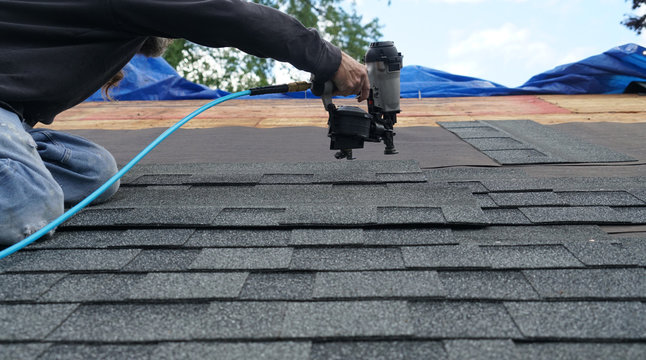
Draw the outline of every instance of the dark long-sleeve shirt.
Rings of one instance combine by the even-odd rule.
[[[321,79],[331,79],[341,62],[341,51],[323,39],[315,30],[307,29],[295,19],[272,8],[240,0],[0,0],[0,106],[17,113],[23,120],[32,125],[38,122],[51,123],[57,114],[81,102],[103,85],[134,56],[149,36],[183,38],[208,47],[234,47],[253,55],[289,62],[297,68],[314,74]]]

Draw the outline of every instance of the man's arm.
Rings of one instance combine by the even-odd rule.
[[[155,36],[171,38],[183,38],[199,44],[211,47],[234,47],[253,55],[261,57],[269,57],[290,63],[297,68],[312,73],[319,79],[328,80],[332,79],[339,69],[342,57],[341,52],[337,47],[324,40],[314,29],[307,29],[296,19],[284,13],[269,7],[239,0],[105,0],[113,19],[115,29],[140,36]],[[344,80],[339,80],[342,85]]]

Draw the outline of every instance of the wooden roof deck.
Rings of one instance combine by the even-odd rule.
[[[399,118],[398,127],[419,126],[437,126],[437,121],[451,121],[529,119],[544,124],[555,124],[575,122],[606,122],[629,123],[646,121],[646,97],[630,94],[615,95],[560,95],[445,98],[402,99],[402,112]],[[84,103],[60,114],[50,128],[61,130],[83,129],[128,130],[168,127],[208,101],[204,100],[184,101],[133,101]],[[207,111],[184,126],[188,129],[209,128],[236,126],[259,128],[272,128],[305,126],[326,127],[327,117],[320,100],[316,99],[290,100],[232,100]],[[357,105],[356,100],[335,100],[337,105]],[[364,102],[358,106],[366,107]]]

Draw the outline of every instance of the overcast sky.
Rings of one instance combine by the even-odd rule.
[[[623,0],[392,0],[390,7],[387,0],[357,0],[357,12],[367,19],[378,17],[383,25],[383,40],[393,40],[399,51],[404,54],[404,65],[420,65],[462,75],[477,77],[513,87],[521,85],[532,76],[560,65],[598,54],[619,45],[634,43],[645,46],[646,36],[639,36],[620,24],[625,15],[630,12],[630,3]]]

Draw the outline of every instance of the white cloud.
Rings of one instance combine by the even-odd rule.
[[[479,30],[471,33],[466,33],[458,31],[452,33],[452,44],[447,51],[449,62],[442,68],[451,72],[459,70],[459,74],[485,78],[495,82],[500,82],[508,86],[510,79],[517,78],[521,74],[541,72],[557,65],[556,61],[562,58],[547,42],[540,40],[540,36],[529,29],[520,27],[511,23],[505,23],[498,27]],[[493,76],[498,78],[486,78]]]

